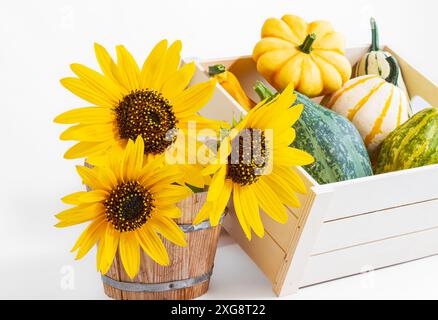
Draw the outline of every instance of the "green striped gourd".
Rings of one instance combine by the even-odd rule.
[[[364,141],[370,155],[374,158],[376,149],[390,133],[409,118],[409,106],[408,99],[403,91],[399,88],[375,75],[368,75],[350,80],[339,90],[323,102],[329,108],[350,120],[356,127],[360,133]]]
[[[378,28],[375,19],[371,17],[372,44],[369,52],[362,57],[362,58],[354,68],[353,77],[357,77],[367,75],[377,75],[388,82],[393,84],[401,88],[407,95],[407,91],[397,59],[388,52],[380,49]]]
[[[310,165],[303,167],[319,184],[326,184],[369,176],[373,174],[369,157],[361,137],[358,131],[350,121],[334,112],[323,107],[314,102],[304,95],[296,92],[297,98],[294,105],[303,104],[304,108],[300,118],[293,127],[296,131],[296,138],[292,146],[305,151],[314,156],[315,162]],[[263,99],[273,96],[273,93],[269,91],[263,83],[258,82],[255,87],[257,94]]]
[[[438,108],[428,108],[416,114],[408,121],[390,134],[385,140],[382,145],[379,155],[376,168],[376,173],[383,173],[419,167],[434,164],[438,164]]]

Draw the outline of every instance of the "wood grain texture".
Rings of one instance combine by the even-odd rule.
[[[184,248],[177,246],[162,238],[170,258],[170,265],[164,267],[157,264],[146,254],[141,249],[141,260],[140,271],[134,279],[130,279],[124,270],[118,252],[109,271],[106,276],[117,281],[141,283],[162,283],[193,278],[209,272],[213,269],[215,255],[221,227],[218,226],[210,229],[187,233],[187,241],[188,245]],[[110,298],[121,300],[158,300],[193,299],[206,293],[209,286],[209,280],[191,287],[177,290],[161,292],[129,292],[116,289],[104,283],[104,291]],[[193,220],[204,202],[206,197],[206,193],[198,193],[182,201],[178,205],[183,213],[182,217],[178,220],[178,224],[190,224]]]

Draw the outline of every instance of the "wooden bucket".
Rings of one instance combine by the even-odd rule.
[[[107,274],[102,276],[105,294],[111,298],[121,300],[171,300],[194,299],[206,293],[208,289],[213,267],[221,225],[212,228],[208,221],[196,226],[190,225],[206,200],[206,192],[195,194],[177,204],[182,210],[182,216],[177,222],[187,236],[187,246],[183,248],[173,244],[162,238],[169,255],[170,261],[170,266],[160,266],[141,250],[141,256],[140,271],[134,279],[130,279],[125,272],[118,252],[116,255],[114,261]]]

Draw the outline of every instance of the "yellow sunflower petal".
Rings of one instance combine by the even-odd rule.
[[[164,206],[174,204],[182,200],[183,200],[192,194],[191,190],[188,187],[184,186],[179,186],[173,185],[175,186],[169,186],[160,190],[159,193],[154,195],[157,202]]]
[[[289,147],[295,139],[296,135],[296,131],[291,127],[289,127],[284,129],[279,132],[279,130],[274,130],[273,145],[274,151],[279,148]]]
[[[161,193],[161,189],[165,187],[169,187],[173,189],[178,190],[183,187],[175,186],[169,186],[172,184],[179,181],[183,178],[184,174],[181,170],[179,166],[174,165],[170,165],[163,169],[157,170],[154,172],[141,172],[144,174],[138,178],[141,184],[146,186],[153,192]]]
[[[80,196],[86,193],[86,191],[79,191],[81,192],[77,192],[67,195],[60,200],[66,204],[74,205],[78,205],[82,203],[79,200]]]
[[[166,249],[161,239],[148,225],[145,225],[135,233],[138,240],[141,246],[146,253],[155,261],[160,265],[165,266],[169,264],[169,257]]]
[[[264,125],[268,128],[278,128],[279,130],[283,130],[290,127],[294,125],[301,115],[302,112],[304,107],[302,104],[300,104],[287,109],[287,110],[278,113],[277,118],[273,118],[268,122]]]
[[[108,222],[105,235],[105,240],[100,266],[100,270],[102,274],[106,274],[111,266],[113,262],[119,244],[120,232],[114,229],[114,227]]]
[[[315,160],[311,155],[304,151],[294,148],[290,147],[286,147],[279,150],[275,156],[274,154],[273,160],[275,165],[291,167],[289,166],[302,166],[312,164]]]
[[[257,195],[258,201],[261,208],[266,214],[276,221],[283,224],[287,223],[288,217],[285,206],[282,203],[280,199],[275,192],[271,189],[269,185],[265,183],[263,179],[259,179],[253,186],[255,191]]]
[[[111,79],[120,85],[122,85],[122,83],[120,75],[117,68],[116,64],[107,51],[104,47],[99,44],[95,43],[94,45],[95,53],[97,60],[102,71],[104,75]]]
[[[174,221],[166,217],[160,216],[159,214],[155,214],[149,222],[152,228],[162,235],[164,237],[170,241],[175,244],[183,247],[187,245],[185,238],[186,238],[185,234],[178,226]]]
[[[106,141],[102,142],[79,142],[71,147],[64,155],[64,159],[74,159],[88,157],[96,154],[100,154],[109,149],[113,142],[111,141]]]
[[[72,140],[91,142],[99,142],[114,139],[113,124],[93,124],[91,125],[78,125],[70,127],[61,134],[60,139],[65,141]]]
[[[66,112],[57,116],[54,120],[55,123],[64,124],[70,124],[81,123],[85,124],[104,123],[108,123],[113,121],[113,117],[114,113],[111,109],[99,107],[84,107],[82,108],[77,108]]]
[[[195,72],[196,68],[194,62],[190,62],[182,67],[175,74],[165,81],[162,87],[161,91],[163,95],[170,100],[183,91],[189,84]]]
[[[277,105],[273,108],[277,108],[281,110],[286,110],[290,108],[296,100],[297,96],[294,93],[294,84],[290,83],[283,91],[273,103],[273,104]]]
[[[127,274],[131,279],[135,277],[139,271],[140,265],[140,257],[139,244],[137,240],[134,232],[122,232],[120,235],[119,246],[119,250],[122,263],[125,270]]]
[[[107,162],[107,164],[110,169],[111,170],[118,181],[122,181],[122,163],[124,152],[124,148],[117,144],[112,146],[112,147],[108,152],[108,154],[111,155],[104,158],[104,163]]]
[[[245,186],[240,188],[240,203],[244,214],[248,222],[258,237],[262,238],[264,235],[264,228],[261,219],[257,199],[254,193],[252,186]]]
[[[96,219],[104,215],[105,211],[104,207],[99,203],[93,204],[80,205],[76,207],[65,210],[57,214],[56,217],[60,220],[59,224],[54,225],[59,228],[66,227],[83,223],[92,220]]]
[[[94,190],[100,189],[109,191],[110,189],[109,187],[102,184],[99,178],[98,172],[97,169],[93,169],[83,166],[76,166],[77,171],[80,176],[82,179],[84,184]]]
[[[294,169],[287,167],[278,166],[274,166],[273,171],[284,180],[288,182],[295,191],[302,194],[306,194],[307,190],[306,186],[299,175],[299,174],[294,171]]]
[[[181,93],[176,96],[171,102],[174,108],[175,114],[177,118],[185,118],[190,116],[197,112],[207,104],[213,95],[216,84],[216,80],[213,79],[208,81],[197,84],[185,90]]]
[[[216,138],[218,136],[218,132],[221,128],[226,129],[230,129],[230,124],[225,121],[212,120],[201,116],[197,114],[194,114],[188,117],[179,119],[177,126],[179,128],[185,132],[188,132],[189,128],[189,124],[196,124],[196,131],[197,135],[200,130],[203,130],[203,132],[199,134],[205,137],[212,137]]]
[[[236,216],[248,240],[251,240],[252,235],[251,233],[251,229],[245,215],[244,209],[242,207],[240,197],[241,192],[241,188],[239,184],[234,184],[233,189],[233,202],[235,210]]]
[[[112,190],[117,187],[118,183],[117,179],[113,172],[109,169],[105,167],[100,167],[98,171],[98,174],[100,182],[104,185],[108,187],[108,189]]]
[[[122,161],[123,165],[123,169],[122,169],[125,174],[126,179],[131,180],[136,180],[141,172],[141,168],[143,167],[144,155],[144,141],[142,137],[138,136],[135,142],[129,140],[125,150],[124,157]]]
[[[226,207],[229,201],[231,193],[233,188],[233,184],[231,180],[226,180],[224,185],[215,204],[215,208],[210,215],[211,226],[216,226],[218,225]]]
[[[181,217],[182,214],[181,209],[174,205],[168,205],[166,206],[161,206],[157,208],[158,214],[165,217],[173,219],[177,219]]]
[[[212,202],[208,202],[207,200],[201,208],[196,217],[192,223],[193,225],[197,225],[203,222],[209,218],[211,213],[214,208],[215,204]]]
[[[76,258],[78,260],[84,257],[95,244],[101,239],[104,234],[106,226],[106,221],[104,217],[93,221],[81,235],[77,241],[74,247],[71,251],[73,252],[79,249]]]
[[[205,187],[205,180],[200,171],[199,167],[195,165],[183,165],[181,166],[185,173],[184,178],[184,183],[186,183],[197,188],[202,189]]]
[[[101,262],[103,258],[103,252],[105,240],[105,239],[104,235],[103,237],[99,239],[98,243],[98,247],[96,255],[96,260],[97,272],[100,272],[101,270]]]
[[[132,140],[128,140],[127,144],[126,145],[121,157],[121,161],[119,165],[120,167],[120,176],[123,182],[127,182],[129,180],[128,175],[129,166],[124,163],[127,162],[129,155],[133,152],[134,148],[134,143]]]
[[[268,185],[274,190],[275,190],[278,196],[282,202],[289,206],[298,208],[301,207],[298,197],[295,195],[295,191],[290,182],[284,179],[279,175],[273,172],[269,175],[263,176],[262,179],[265,180]]]
[[[296,95],[293,92],[293,86],[291,83],[284,91],[271,102],[267,104],[261,106],[256,110],[252,114],[252,118],[250,121],[251,126],[260,129],[273,128],[273,124],[276,120],[287,121],[289,120],[279,116],[281,114],[289,109],[293,104],[296,99]],[[299,108],[296,108],[292,114],[294,115],[300,111]],[[291,118],[290,121],[291,125],[297,121],[293,118]],[[299,113],[298,118],[301,113],[300,112]]]
[[[105,152],[88,155],[85,161],[88,164],[95,167],[101,167],[107,165],[108,159],[108,153],[107,155],[108,150],[105,151]]]
[[[161,155],[154,158],[149,158],[146,156],[144,157],[148,159],[146,159],[145,164],[140,171],[139,175],[138,176],[138,181],[142,184],[149,187],[150,186],[154,184],[150,183],[152,178],[157,176],[161,170],[160,168],[162,168],[164,164],[163,163],[163,158]],[[174,172],[176,175],[180,171],[175,168],[177,166],[169,166],[168,168]],[[154,182],[161,180],[160,179],[160,178],[156,178],[158,179],[152,180]]]
[[[118,69],[125,87],[129,88],[130,91],[134,90],[139,88],[139,84],[140,72],[139,68],[135,60],[129,52],[124,46],[120,45],[116,46],[117,62]]]
[[[202,175],[207,176],[215,174],[217,171],[221,169],[222,165],[220,164],[212,164],[207,166],[201,171]]]
[[[140,76],[140,84],[141,88],[146,89],[151,88],[152,82],[157,75],[160,66],[160,62],[162,58],[166,52],[168,43],[167,40],[162,40],[155,46],[145,61],[142,68]]]
[[[181,57],[180,58],[180,54],[182,47],[182,43],[178,40],[171,44],[166,53],[163,57],[160,62],[160,66],[156,76],[152,81],[151,88],[161,92],[163,84],[171,75],[175,74],[179,66]]]
[[[78,76],[81,81],[97,92],[101,95],[107,97],[112,103],[115,106],[123,96],[123,93],[119,86],[110,79],[93,70],[92,69],[80,64],[72,64],[70,67],[74,73]]]
[[[231,141],[238,133],[233,132],[233,129],[229,136],[226,137],[220,144],[217,156],[219,163],[219,164],[224,165],[228,164],[228,158],[231,153],[232,149],[232,145]],[[212,163],[215,164],[217,163]]]
[[[69,77],[71,78],[65,78],[60,81],[63,86],[70,91],[79,97],[95,105],[108,108],[114,108],[112,101],[106,97],[96,92],[90,88],[79,79]]]
[[[222,166],[218,172],[213,176],[209,189],[207,197],[207,201],[214,201],[218,200],[219,197],[225,184],[225,177],[227,172],[227,168],[226,166]]]
[[[102,190],[93,190],[88,192],[87,192],[81,196],[80,196],[79,200],[84,203],[93,203],[102,201],[106,199],[109,195],[110,194],[106,191]]]

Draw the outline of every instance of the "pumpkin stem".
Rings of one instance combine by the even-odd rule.
[[[276,94],[271,91],[263,82],[259,81],[257,81],[254,87],[254,90],[261,100],[269,99],[273,98]]]
[[[218,65],[210,66],[209,67],[209,75],[212,76],[220,74],[225,72],[226,71],[226,67],[222,64],[216,64]]]
[[[308,35],[304,41],[303,44],[300,45],[299,48],[303,53],[310,54],[313,49],[312,50],[312,46],[317,37],[315,33],[313,33]]]
[[[379,40],[379,33],[376,21],[374,18],[371,18],[370,21],[371,26],[372,40],[371,51],[379,51],[380,47]]]

